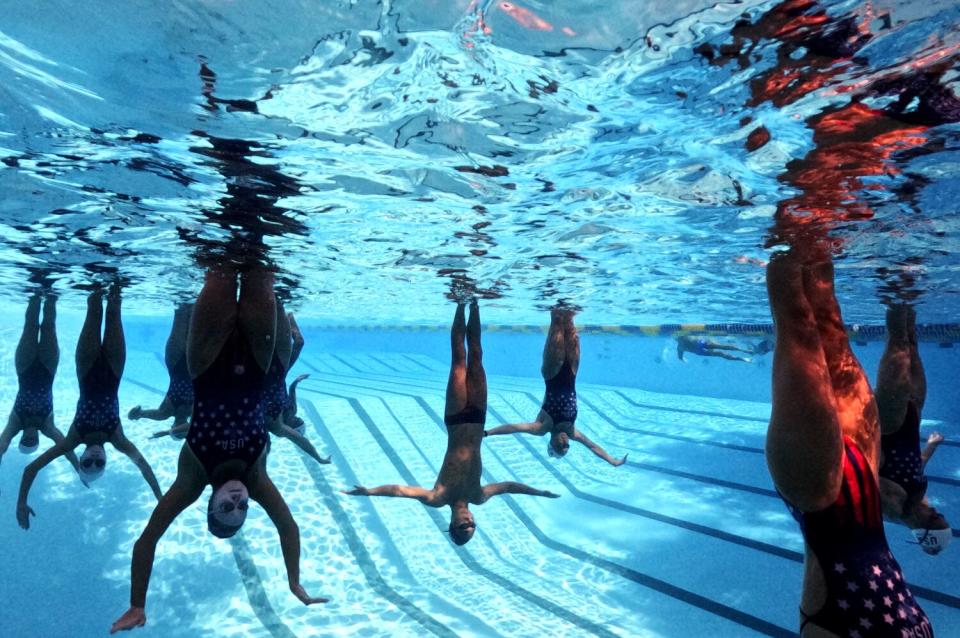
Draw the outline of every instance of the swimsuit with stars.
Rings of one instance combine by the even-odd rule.
[[[902,426],[896,433],[881,436],[881,447],[883,454],[883,464],[880,468],[879,475],[900,485],[906,492],[910,500],[922,500],[927,488],[927,480],[923,473],[920,451],[920,414],[914,402],[910,401],[907,406],[906,415]]]
[[[31,422],[41,427],[52,411],[53,404],[52,383],[55,376],[36,358],[31,365],[23,373],[18,375],[18,392],[15,399],[13,409],[20,421],[21,425],[26,426]]]
[[[263,400],[265,414],[268,420],[274,421],[283,413],[288,401],[286,382],[287,369],[280,360],[275,352],[265,378]]]
[[[73,424],[82,439],[89,434],[104,434],[109,439],[120,426],[118,391],[120,378],[114,373],[101,350],[90,369],[79,382],[80,395]]]
[[[852,439],[844,436],[843,482],[836,501],[822,511],[803,513],[787,503],[791,513],[800,524],[803,536],[823,570],[827,593],[825,605],[816,613],[808,614],[801,609],[802,619],[801,632],[806,624],[812,623],[843,638],[933,638],[933,632],[929,621],[905,582],[899,565],[889,550],[884,531],[878,487],[867,460]]]
[[[210,477],[217,466],[230,460],[242,460],[249,466],[256,462],[268,445],[267,428],[261,403],[264,385],[264,373],[254,358],[248,342],[238,332],[234,332],[212,365],[193,381],[195,400],[191,422],[187,435],[187,443]]]
[[[170,381],[166,395],[169,400],[172,407],[176,409],[188,406],[192,406],[194,399],[193,383],[187,365],[186,357],[184,354],[177,362],[172,369],[169,370]]]
[[[551,418],[555,424],[566,423],[573,423],[577,417],[577,399],[575,387],[575,375],[569,361],[565,361],[557,374],[552,378],[545,381],[546,389],[542,408]]]

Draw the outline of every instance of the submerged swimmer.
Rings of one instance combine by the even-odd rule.
[[[833,287],[833,268],[827,248],[798,245],[772,258],[767,270],[768,295],[777,330],[773,366],[773,408],[766,441],[767,463],[775,484],[801,528],[805,542],[804,576],[800,612],[800,635],[810,638],[824,636],[890,638],[933,635],[929,621],[912,594],[885,539],[877,477],[880,431],[877,409],[867,378],[850,348]]]
[[[136,447],[124,434],[119,415],[118,390],[126,359],[125,341],[121,319],[121,303],[119,287],[114,286],[108,296],[102,341],[100,331],[103,318],[102,293],[97,290],[89,295],[85,320],[78,340],[76,352],[76,368],[79,384],[79,396],[75,418],[64,439],[42,454],[24,469],[17,507],[17,521],[23,529],[29,529],[30,523],[29,517],[36,514],[28,504],[29,491],[40,470],[59,456],[70,454],[78,445],[85,444],[86,448],[79,460],[81,478],[86,483],[92,482],[104,474],[107,459],[104,444],[108,442],[131,459],[141,472],[156,497],[160,497],[160,488],[152,469]]]
[[[174,421],[172,429],[156,432],[152,438],[156,438],[168,435],[181,439],[185,436],[193,406],[193,391],[192,382],[187,366],[186,347],[188,331],[193,304],[181,304],[176,308],[172,328],[165,347],[165,363],[169,377],[169,385],[165,396],[158,408],[145,410],[139,404],[129,411],[128,418],[132,420],[143,418],[160,421],[173,417]]]
[[[580,360],[579,338],[573,320],[574,313],[571,309],[553,308],[551,312],[551,322],[543,353],[542,374],[546,387],[543,404],[534,422],[502,425],[485,432],[485,436],[490,436],[514,433],[526,433],[541,436],[549,433],[550,437],[547,448],[548,454],[554,457],[562,457],[569,451],[570,441],[576,441],[587,447],[597,456],[614,466],[619,466],[626,462],[627,455],[615,460],[600,446],[591,440],[574,426],[578,414],[575,382]]]
[[[43,302],[43,319],[40,323],[41,298],[38,294],[30,299],[26,310],[23,329],[15,354],[15,366],[18,379],[18,391],[6,427],[0,435],[0,460],[14,438],[20,432],[19,450],[26,454],[34,452],[39,446],[39,433],[43,434],[58,444],[65,438],[53,421],[53,398],[52,385],[59,361],[59,350],[56,332],[56,298],[49,294]],[[71,451],[65,455],[79,473],[80,467],[75,452]]]
[[[880,362],[876,387],[876,395],[881,431],[881,462],[879,470],[879,482],[884,514],[888,519],[910,528],[923,551],[929,554],[939,554],[952,539],[952,531],[944,516],[929,504],[926,495],[928,481],[924,473],[925,466],[943,437],[937,433],[930,434],[925,450],[920,450],[920,420],[926,396],[926,379],[917,346],[914,308],[905,304],[892,304],[886,313],[887,345]]]
[[[111,626],[111,633],[145,625],[145,601],[157,543],[174,519],[201,496],[208,483],[214,488],[207,507],[208,530],[219,538],[231,538],[243,525],[251,498],[262,506],[277,528],[291,592],[306,605],[329,600],[309,596],[300,583],[300,531],[285,501],[266,472],[269,436],[261,405],[265,374],[273,355],[276,316],[272,274],[257,267],[244,273],[237,299],[237,273],[231,266],[210,270],[193,311],[186,354],[195,392],[195,403],[187,437],[180,454],[176,479],[167,493],[163,495],[134,547],[132,562],[130,608]]]
[[[756,351],[742,348],[738,346],[722,343],[705,338],[686,335],[681,335],[676,338],[677,344],[677,356],[680,360],[684,360],[684,353],[688,352],[695,355],[707,357],[718,357],[729,360],[750,363],[751,359],[747,357],[740,357],[729,354],[725,351],[734,351],[752,354]]]
[[[403,497],[415,499],[432,507],[451,506],[451,515],[449,532],[454,543],[462,546],[473,537],[476,526],[469,504],[482,504],[494,496],[509,493],[557,498],[559,495],[516,482],[502,482],[481,486],[480,480],[482,471],[481,448],[487,401],[487,388],[485,372],[483,368],[479,311],[475,301],[471,306],[469,324],[464,323],[464,304],[458,303],[451,331],[452,362],[447,386],[444,419],[447,429],[447,448],[441,469],[433,488],[429,490],[418,486],[388,485],[371,488],[358,486],[344,493],[352,495]],[[468,349],[464,350],[464,338]]]

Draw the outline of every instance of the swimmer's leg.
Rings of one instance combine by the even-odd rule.
[[[767,269],[767,284],[771,310],[776,328],[776,341],[773,360],[772,412],[766,440],[766,458],[774,483],[787,500],[803,511],[814,511],[822,509],[834,501],[841,484],[841,456],[843,447],[830,378],[813,310],[805,295],[801,264],[795,249],[785,254],[773,255]]]
[[[240,328],[251,347],[255,359],[264,372],[269,368],[276,343],[276,300],[274,292],[274,278],[273,273],[260,266],[255,266],[242,274],[238,306],[238,320]]]
[[[580,359],[580,342],[578,333],[574,323],[574,312],[566,308],[563,312],[563,324],[564,336],[565,358],[570,364],[575,376],[578,371]]]
[[[892,305],[887,309],[886,316],[887,342],[879,364],[875,391],[882,434],[893,434],[901,428],[906,418],[911,392],[911,355],[905,309],[905,305]]]
[[[59,362],[60,353],[56,329],[56,297],[51,294],[45,298],[43,308],[43,318],[41,323],[38,353],[39,359],[52,375],[55,375]]]
[[[237,305],[237,272],[232,265],[227,264],[222,266],[211,268],[206,274],[204,285],[194,305],[188,333],[187,352],[188,367],[193,378],[198,377],[215,361],[236,326],[238,314]]]
[[[467,358],[466,385],[467,389],[467,405],[479,409],[485,413],[487,404],[487,382],[482,360],[481,331],[480,315],[478,305],[475,300],[471,305],[466,335],[468,353]]]
[[[192,314],[193,304],[179,304],[175,310],[173,322],[165,347],[165,364],[168,370],[172,370],[182,358],[186,356],[187,342],[189,328]]]
[[[287,317],[289,322],[292,341],[292,347],[288,369],[293,367],[299,357],[305,342],[301,331],[296,321],[293,312],[288,312]]]
[[[38,355],[38,336],[40,327],[39,320],[41,305],[41,299],[39,295],[34,295],[29,300],[25,314],[23,329],[15,353],[15,366],[17,374],[21,374],[31,365]]]
[[[289,370],[292,353],[292,347],[291,327],[290,322],[283,305],[281,301],[277,298],[276,307],[276,336],[275,351],[277,356],[285,369]]]
[[[119,285],[114,285],[109,293],[107,301],[103,339],[103,351],[110,366],[118,378],[122,377],[126,357],[125,338],[122,323],[121,311],[122,303]]]
[[[467,406],[467,358],[464,343],[466,331],[464,304],[458,303],[451,329],[451,364],[446,391],[446,398],[444,415],[447,417],[457,414]]]
[[[77,380],[82,380],[95,362],[101,351],[101,325],[103,317],[102,298],[102,292],[95,290],[88,295],[86,316],[77,342],[75,357]]]
[[[804,270],[804,290],[814,313],[831,381],[836,406],[835,413],[842,432],[856,441],[876,474],[879,467],[879,443],[880,431],[876,402],[866,374],[852,351],[834,290],[834,268],[828,252],[824,249],[823,254],[816,257]]]
[[[547,335],[543,353],[541,372],[544,380],[551,379],[559,373],[566,356],[565,325],[561,309],[554,307],[551,311],[551,323]]]

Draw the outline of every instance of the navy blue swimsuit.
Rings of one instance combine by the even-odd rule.
[[[22,373],[18,375],[18,389],[13,408],[22,426],[27,426],[31,424],[41,427],[52,411],[53,405],[52,387],[54,375],[36,358],[31,365]]]
[[[888,547],[883,526],[879,491],[868,462],[853,440],[844,437],[843,482],[836,501],[825,509],[817,512],[803,513],[787,503],[790,512],[800,524],[804,538],[817,559],[825,577],[827,594],[825,605],[813,615],[802,612],[804,619],[800,630],[809,622],[845,638],[900,638],[904,636],[919,638],[933,638],[933,632],[927,617],[915,599],[903,577],[901,569]]]
[[[269,439],[261,402],[264,388],[264,373],[255,360],[247,340],[235,330],[212,365],[193,381],[195,400],[191,422],[187,435],[187,443],[210,477],[217,466],[230,460],[242,460],[250,467],[267,448]]]
[[[276,420],[284,411],[288,403],[286,380],[287,370],[275,352],[265,378],[263,397],[264,411],[267,418],[271,421]]]
[[[166,395],[169,400],[172,407],[176,409],[192,406],[194,398],[193,383],[187,365],[186,356],[182,356],[177,362],[173,368],[169,370],[170,381]]]
[[[102,352],[97,357],[90,369],[80,381],[79,385],[80,395],[73,424],[82,439],[91,434],[104,434],[109,439],[120,426],[118,391],[120,380],[113,371]]]
[[[883,464],[880,468],[879,475],[900,485],[906,492],[909,500],[921,500],[927,491],[927,480],[923,473],[920,451],[920,413],[913,401],[909,401],[904,422],[897,432],[881,437],[881,447],[883,454]]]
[[[557,374],[545,382],[546,388],[542,409],[549,415],[555,424],[568,422],[572,424],[577,419],[577,400],[575,386],[575,375],[569,361],[565,360]]]

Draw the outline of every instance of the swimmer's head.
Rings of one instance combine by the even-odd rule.
[[[450,524],[448,530],[454,543],[460,546],[465,544],[471,540],[476,530],[476,525],[472,514],[466,505],[462,504],[457,506],[452,507]]]
[[[304,419],[298,416],[293,416],[286,420],[287,424],[291,427],[295,429],[300,430],[304,427],[305,423]]]
[[[214,490],[208,504],[208,528],[211,533],[219,538],[230,538],[241,528],[245,521],[249,505],[249,496],[246,486],[238,480],[229,480]]]
[[[952,538],[952,530],[944,516],[928,505],[925,505],[928,512],[921,525],[912,527],[911,531],[923,551],[928,554],[935,555],[941,553],[947,546]]]
[[[952,530],[948,528],[946,529],[931,529],[917,528],[911,530],[919,545],[922,551],[931,555],[937,555],[946,549],[952,538]]]
[[[30,454],[37,450],[39,446],[39,436],[37,428],[31,427],[24,428],[18,445],[20,451],[25,454]]]
[[[551,432],[547,449],[548,455],[555,458],[559,458],[565,456],[569,450],[569,435],[565,432]]]
[[[101,477],[104,473],[106,462],[106,455],[105,450],[102,445],[97,444],[93,444],[86,447],[79,460],[80,471],[85,482],[89,483]]]

